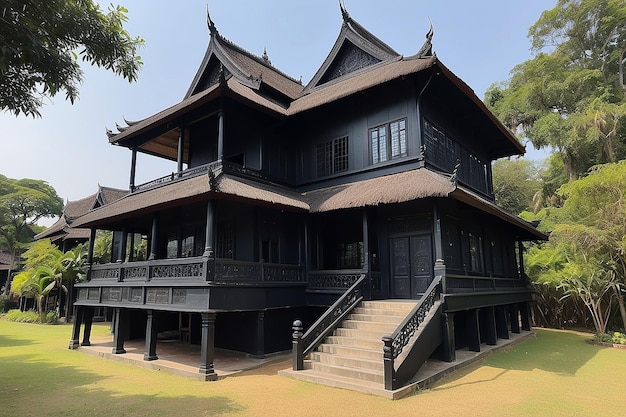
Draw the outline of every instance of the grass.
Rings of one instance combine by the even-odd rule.
[[[510,348],[490,355],[478,363],[443,380],[435,387],[397,401],[392,401],[369,395],[312,384],[276,375],[277,370],[290,367],[289,361],[272,364],[257,370],[244,372],[215,382],[202,382],[87,355],[66,349],[72,332],[69,325],[49,326],[0,321],[0,416],[170,416],[174,415],[197,416],[403,416],[624,416],[626,406],[626,350],[594,346],[584,342],[591,335],[574,332],[536,329],[536,336]],[[94,325],[93,336],[104,336],[108,331],[108,326]]]

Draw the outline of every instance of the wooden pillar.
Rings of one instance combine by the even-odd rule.
[[[363,289],[363,293],[364,299],[368,300],[372,299],[371,291],[372,285],[371,286],[370,261],[369,238],[369,230],[368,213],[365,207],[362,214],[362,228],[363,250],[363,271],[366,275],[365,286]]]
[[[153,217],[151,232],[151,236],[150,253],[148,260],[156,260],[157,258],[158,235],[158,213],[155,213]]]
[[[518,310],[518,304],[513,304],[509,305],[509,312],[510,320],[511,332],[516,334],[520,333],[519,308]]]
[[[138,149],[134,148],[132,149],[131,164],[130,171],[129,188],[131,192],[134,191],[135,186],[136,168],[137,150]]]
[[[177,153],[177,173],[178,177],[182,177],[183,165],[184,142],[184,127],[180,127],[179,130],[178,144]]]
[[[468,346],[470,351],[480,352],[480,332],[479,311],[476,309],[468,311],[467,322],[467,328]]]
[[[144,361],[150,361],[158,359],[156,352],[157,340],[157,327],[154,322],[154,314],[153,310],[148,310],[147,313],[146,329],[145,346],[144,357]]]
[[[80,345],[80,340],[79,342],[80,334],[80,329],[83,319],[83,313],[84,307],[78,306],[75,309],[75,317],[73,325],[72,337],[69,343],[69,349],[77,349]]]
[[[310,259],[311,261],[310,244],[309,220],[307,217],[304,221],[304,254],[305,258],[304,260],[306,279],[308,282],[308,273],[311,267]]]
[[[91,276],[91,269],[93,262],[93,258],[94,248],[96,236],[96,231],[95,227],[90,229],[90,234],[88,246],[88,250],[86,262],[87,264],[87,280],[90,280]]]
[[[452,362],[456,360],[456,346],[454,328],[454,313],[450,312],[450,313],[442,313],[443,341],[442,345],[443,349],[443,360],[447,362]]]
[[[519,276],[521,280],[525,277],[524,264],[523,260],[524,250],[523,243],[520,239],[518,242],[518,247],[519,267]]]
[[[135,233],[130,233],[130,244],[128,245],[130,249],[130,253],[128,254],[128,258],[129,262],[133,262],[135,259],[135,250],[134,252],[135,246]]]
[[[124,346],[124,341],[128,327],[128,318],[126,313],[124,309],[119,308],[115,308],[114,313],[115,317],[114,328],[113,330],[114,336],[112,352],[114,354],[121,354],[126,353]]]
[[[434,231],[434,245],[435,259],[439,259],[444,260],[442,241],[441,226],[440,216],[436,200],[433,203],[433,215],[434,225],[433,223]]]
[[[218,160],[222,160],[223,158],[224,133],[224,125],[223,120],[224,118],[223,111],[220,110],[218,113]]]
[[[256,353],[253,357],[260,358],[265,358],[265,311],[258,311],[257,314],[256,345]]]
[[[497,337],[501,339],[509,339],[509,334],[506,317],[506,310],[504,306],[497,306],[495,309],[495,313],[496,327]]]
[[[94,313],[94,308],[89,308],[83,307],[84,312],[83,314],[84,326],[82,346],[91,346],[90,340],[90,336],[92,328]]]
[[[524,302],[519,305],[520,312],[521,318],[521,329],[525,331],[529,331],[531,330],[530,319],[530,307],[528,302]]]
[[[205,247],[204,256],[210,258],[214,258],[214,209],[212,200],[208,200],[207,205],[206,221],[205,230]]]
[[[199,373],[204,374],[207,380],[217,380],[217,375],[214,369],[214,353],[215,349],[214,345],[215,339],[215,325],[216,313],[212,312],[201,312],[202,322],[201,349],[201,364],[199,369]]]
[[[497,336],[495,316],[495,310],[493,306],[489,306],[480,309],[479,311],[481,338],[488,345],[497,345]]]
[[[117,263],[121,263],[126,261],[127,243],[127,235],[128,237],[127,229],[125,226],[122,230],[121,235],[121,239],[118,254]]]

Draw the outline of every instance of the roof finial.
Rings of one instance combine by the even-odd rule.
[[[416,55],[418,58],[422,58],[429,57],[433,56],[432,45],[432,40],[434,33],[433,25],[431,20],[429,17],[430,26],[429,30],[425,36],[426,40]]]
[[[214,24],[210,17],[208,3],[207,6],[207,24],[211,35],[217,35],[218,33],[217,29]]]
[[[346,23],[351,20],[351,18],[346,8],[343,0],[339,0],[340,8],[344,22],[346,22]]]
[[[262,57],[263,61],[271,65],[271,62],[267,53],[266,47],[264,47],[264,51]]]

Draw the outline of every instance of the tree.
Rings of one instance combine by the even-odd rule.
[[[142,62],[136,51],[144,42],[140,37],[131,37],[122,25],[127,21],[126,8],[111,5],[105,14],[93,0],[4,0],[0,12],[0,108],[18,115],[22,113],[32,116],[40,116],[39,110],[44,96],[53,96],[62,91],[72,104],[79,94],[78,87],[82,80],[83,74],[80,68],[79,60],[107,69],[131,82],[136,80]]]
[[[57,194],[53,187],[41,180],[25,179],[16,180],[0,175],[0,237],[15,259],[19,245],[32,240],[33,235],[32,228],[38,220],[48,217],[53,217],[61,215],[63,206],[63,201]],[[8,293],[8,280],[4,291]]]
[[[621,0],[559,0],[553,9],[545,11],[528,32],[536,57],[516,66],[510,79],[504,83],[492,85],[486,93],[485,102],[505,124],[529,140],[537,148],[551,148],[561,156],[570,182],[576,179],[594,165],[620,160],[626,156],[626,108],[623,65],[626,52],[626,4]]]
[[[530,210],[533,205],[533,198],[540,187],[538,168],[531,161],[524,159],[500,159],[493,164],[493,182],[495,198],[498,205],[512,213],[518,214],[525,210]]]
[[[549,207],[540,211],[534,218],[541,220],[542,229],[551,231],[549,242],[530,252],[527,261],[527,273],[534,281],[539,282],[551,279],[558,281],[567,294],[575,295],[581,299],[590,310],[596,326],[603,327],[610,311],[611,300],[617,300],[623,328],[626,328],[626,311],[624,299],[626,283],[626,161],[594,167],[586,177],[563,185],[556,193],[564,202],[561,208]]]
[[[57,307],[61,314],[61,291],[66,295],[66,317],[69,304],[69,287],[75,281],[81,279],[83,273],[82,268],[85,261],[84,247],[80,245],[64,253],[47,239],[35,242],[23,255],[25,260],[24,271],[15,276],[11,291],[14,295],[36,298],[41,320],[45,318],[45,301],[53,289],[58,289]]]

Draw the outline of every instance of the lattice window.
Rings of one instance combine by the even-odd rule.
[[[323,143],[317,145],[317,176],[320,177],[331,175],[343,171],[347,171],[349,166],[348,149],[348,137],[345,136],[340,138]]]
[[[490,178],[490,172],[487,163],[472,152],[460,145],[441,130],[425,119],[424,124],[423,141],[426,148],[426,161],[430,164],[446,172],[452,173],[458,163],[461,163],[457,174],[459,180],[477,190],[487,193],[491,193]]]
[[[225,222],[218,222],[216,229],[216,257],[224,259],[234,259],[235,236],[233,223],[230,221]]]
[[[393,159],[402,157],[407,155],[406,119],[402,119],[372,128],[369,132],[370,141],[371,163],[375,164]]]

